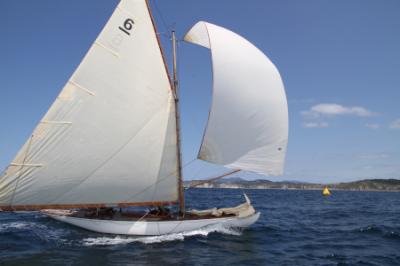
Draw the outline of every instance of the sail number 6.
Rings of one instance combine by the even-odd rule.
[[[134,22],[132,19],[129,18],[125,20],[123,24],[123,27],[120,26],[119,29],[128,35],[130,35],[130,30],[132,29]]]

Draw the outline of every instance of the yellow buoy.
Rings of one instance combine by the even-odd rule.
[[[323,190],[322,194],[324,195],[322,196],[327,196],[331,195],[330,191],[329,191],[328,187],[325,187]]]

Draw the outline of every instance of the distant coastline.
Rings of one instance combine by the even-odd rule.
[[[400,192],[400,179],[368,179],[350,182],[327,184],[307,183],[294,181],[285,181],[275,182],[267,180],[246,180],[239,178],[231,178],[229,179],[224,179],[209,183],[203,183],[206,180],[196,180],[186,181],[183,186],[187,187],[192,186],[202,181],[202,184],[196,187],[199,188],[217,188],[240,189],[276,189],[299,190],[321,190],[326,186],[328,186],[330,190],[339,190],[362,191],[377,191],[396,192]]]

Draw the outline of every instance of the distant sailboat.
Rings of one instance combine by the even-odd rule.
[[[105,233],[136,235],[158,235],[188,231],[215,224],[233,227],[246,227],[256,222],[260,214],[254,210],[247,195],[245,203],[233,208],[186,211],[183,191],[180,129],[178,81],[176,75],[176,35],[172,31],[174,63],[174,75],[170,78],[147,1],[143,0],[122,0],[78,67],[46,114],[0,178],[0,210],[5,211],[40,210],[52,218],[90,230]],[[268,175],[282,174],[288,135],[288,114],[286,97],[281,77],[272,62],[252,44],[240,36],[224,28],[205,22],[197,22],[185,36],[184,40],[210,49],[213,69],[213,100],[198,159],[221,165],[231,169],[226,175],[243,170]],[[118,209],[130,206],[149,206],[158,208],[143,213],[123,212]],[[178,211],[174,214],[162,206],[176,206]]]
[[[330,196],[331,194],[327,186],[323,189],[322,195],[323,193],[323,196]]]

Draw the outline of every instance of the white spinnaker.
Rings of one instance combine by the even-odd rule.
[[[186,41],[203,46],[211,50],[213,73],[213,85],[212,102],[209,117],[198,158],[207,161],[225,166],[229,168],[245,170],[266,175],[282,175],[288,136],[288,117],[287,102],[284,87],[279,72],[270,60],[259,49],[242,37],[224,28],[205,22],[197,22],[184,37]]]
[[[176,201],[178,196],[175,108],[169,80],[147,5],[145,0],[123,0],[119,4],[104,28],[67,84],[34,131],[31,138],[25,144],[0,179],[0,206],[12,206],[51,205],[106,204],[129,203],[166,202]]]

